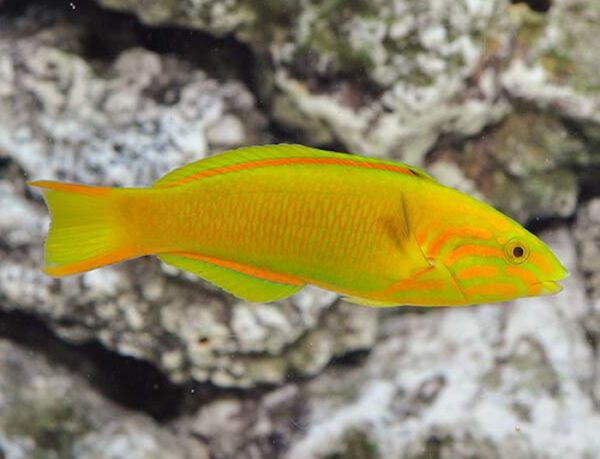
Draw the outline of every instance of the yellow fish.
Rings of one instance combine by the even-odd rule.
[[[164,262],[203,278],[236,296],[249,301],[266,302],[284,298],[311,284],[342,294],[353,302],[374,306],[411,305],[467,305],[556,293],[568,272],[544,243],[511,219],[486,204],[440,184],[420,170],[405,164],[324,151],[297,145],[273,145],[242,148],[197,161],[170,172],[148,188],[109,188],[38,180],[29,184],[43,189],[52,220],[45,248],[45,272],[52,276],[71,275],[139,256],[156,255]]]

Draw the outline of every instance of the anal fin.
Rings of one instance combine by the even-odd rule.
[[[290,296],[305,287],[303,282],[290,276],[270,272],[263,269],[193,253],[176,253],[172,254],[162,254],[158,256],[160,260],[168,264],[201,277],[237,297],[250,302],[270,302]]]
[[[342,299],[347,302],[364,306],[375,307],[387,307],[402,306],[396,302],[388,302],[384,301],[372,300],[364,298],[354,297],[343,297]]]

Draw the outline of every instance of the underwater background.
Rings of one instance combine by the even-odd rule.
[[[593,0],[45,0],[0,0],[0,459],[351,458],[600,458],[600,1]],[[401,161],[424,168],[438,180],[489,203],[521,222],[547,242],[571,273],[559,295],[465,308],[368,308],[341,302],[336,295],[313,287],[273,304],[246,304],[200,280],[147,257],[60,280],[42,274],[43,242],[49,221],[41,197],[25,185],[26,180],[42,178],[115,186],[146,186],[176,166],[237,146],[289,142]]]

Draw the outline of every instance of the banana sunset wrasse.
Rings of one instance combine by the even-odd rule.
[[[45,247],[45,272],[53,277],[71,275],[140,256],[155,255],[168,264],[200,276],[236,296],[249,301],[266,302],[284,298],[311,284],[340,293],[351,301],[372,306],[413,305],[466,305],[556,293],[562,289],[557,282],[568,274],[549,248],[521,225],[486,204],[440,184],[424,172],[404,164],[319,150],[296,145],[274,145],[240,148],[197,161],[170,172],[148,188],[110,188],[38,180],[29,184],[43,189],[52,220]]]

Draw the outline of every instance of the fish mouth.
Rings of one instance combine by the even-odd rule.
[[[558,283],[558,282],[563,280],[568,277],[570,273],[567,269],[563,268],[563,273],[554,280],[549,280],[540,282],[541,289],[539,295],[553,295],[562,291],[564,287]]]
[[[562,291],[564,287],[557,282],[555,281],[544,281],[540,283],[541,288],[539,294],[544,296],[549,295],[553,295]]]

